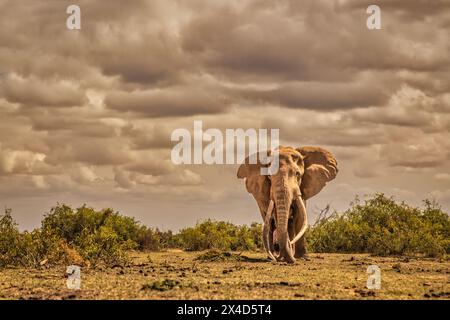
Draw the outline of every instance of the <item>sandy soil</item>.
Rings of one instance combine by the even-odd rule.
[[[130,265],[123,267],[82,269],[81,278],[81,289],[76,291],[67,289],[66,283],[65,266],[36,269],[12,269],[0,270],[0,299],[450,299],[450,260],[373,257],[362,254],[310,254],[309,261],[299,261],[292,265],[281,264],[267,261],[264,254],[258,253],[208,254],[196,252],[169,251],[158,253],[133,253]],[[381,290],[370,290],[366,288],[368,265],[378,265],[381,269]]]

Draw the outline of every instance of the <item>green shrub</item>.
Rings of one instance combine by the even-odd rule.
[[[20,234],[16,224],[11,215],[11,209],[5,209],[5,214],[0,217],[0,267],[8,265],[14,262],[20,254],[19,248]]]
[[[30,232],[19,232],[9,209],[0,219],[0,266],[7,266],[11,265],[31,267],[47,264],[67,263],[74,262],[81,264],[104,264],[108,265],[121,264],[127,262],[127,251],[138,248],[142,241],[142,230],[148,230],[139,224],[132,218],[124,216],[110,209],[98,211],[84,206],[75,210],[68,206],[59,204],[47,213],[42,221],[41,228]]]
[[[178,248],[190,251],[211,250],[234,251],[259,250],[263,248],[261,236],[263,226],[258,223],[238,226],[228,222],[208,220],[197,223],[194,227],[184,228],[177,234],[141,225],[133,218],[121,215],[111,209],[97,210],[85,206],[75,209],[63,204],[58,204],[45,215],[40,228],[30,232],[20,232],[8,208],[0,219],[0,267],[11,266],[35,267],[42,265],[63,263],[116,265],[126,263],[127,253],[131,249],[156,251],[168,248]],[[357,199],[348,210],[340,214],[336,212],[329,217],[322,217],[307,232],[307,240],[310,251],[321,252],[371,253],[377,255],[394,255],[417,254],[434,257],[442,256],[450,253],[450,218],[436,203],[426,200],[422,209],[411,207],[404,203],[398,203],[382,194],[378,194],[363,202]]]
[[[160,250],[175,247],[174,238],[172,231],[161,231],[157,228],[149,228],[145,226],[141,226],[138,231],[137,240],[139,250],[160,251]]]
[[[140,226],[133,218],[124,216],[110,209],[106,209],[99,211],[83,206],[75,210],[66,205],[57,205],[43,218],[41,230],[47,235],[64,240],[68,245],[76,250],[82,258],[94,264],[103,263],[108,265],[117,264],[124,264],[127,260],[127,251],[138,247]]]
[[[41,230],[51,232],[66,240],[69,243],[77,243],[81,241],[80,238],[89,233],[95,233],[102,227],[109,227],[119,240],[130,240],[137,241],[139,225],[133,218],[124,216],[110,209],[105,209],[98,211],[88,207],[83,206],[75,210],[68,206],[63,204],[55,207],[51,209],[50,213],[46,214],[42,222]]]
[[[11,215],[11,209],[6,209],[4,215],[0,217],[0,267],[10,266],[8,265],[31,267],[39,266],[42,261],[46,259],[52,262],[59,261],[64,255],[64,251],[59,242],[58,243],[59,238],[45,237],[44,238],[40,230],[35,230],[31,232],[26,232],[20,233],[14,220]]]
[[[362,203],[358,198],[348,210],[341,214],[335,213],[330,217],[320,220],[309,230],[307,238],[310,250],[317,252],[365,252],[377,255],[390,255],[421,254],[432,257],[441,256],[450,252],[450,218],[436,203],[426,200],[424,209],[415,208],[403,203],[398,203],[382,194],[377,194]]]
[[[122,251],[132,249],[157,251],[172,246],[173,235],[171,231],[164,232],[157,229],[149,228],[138,223],[134,218],[121,215],[111,209],[104,209],[100,211],[84,206],[74,210],[70,207],[66,205],[58,205],[51,210],[43,219],[41,229],[57,235],[59,237],[66,240],[70,244],[74,245],[86,259],[93,261],[102,260],[108,260],[113,257],[117,257],[120,261],[124,255]]]
[[[193,251],[213,249],[224,250],[255,250],[261,248],[261,225],[255,223],[250,227],[245,225],[237,226],[228,222],[220,221],[214,221],[209,219],[207,220],[196,224],[196,226],[183,229],[175,236],[175,245],[189,251]]]

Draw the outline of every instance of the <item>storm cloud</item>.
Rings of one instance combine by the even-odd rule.
[[[253,0],[195,0],[191,1],[141,0],[128,3],[117,0],[104,2],[83,0],[77,1],[82,13],[82,30],[66,29],[66,9],[73,1],[0,1],[0,205],[11,207],[22,228],[36,227],[43,213],[58,201],[78,205],[85,203],[99,207],[114,207],[148,224],[169,228],[179,228],[205,218],[227,219],[240,224],[260,219],[256,206],[235,174],[237,166],[176,166],[170,161],[171,133],[176,128],[193,129],[194,120],[202,120],[206,129],[266,128],[280,129],[281,143],[289,145],[321,145],[336,154],[341,173],[322,193],[308,203],[311,214],[328,204],[337,209],[344,209],[356,194],[384,192],[418,205],[425,197],[436,198],[447,211],[450,207],[450,152],[450,5],[448,1],[378,0],[382,15],[382,30],[367,30],[366,23],[368,3],[352,0],[257,1]]]

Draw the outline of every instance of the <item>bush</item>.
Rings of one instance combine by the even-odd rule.
[[[122,215],[110,209],[97,211],[86,206],[75,209],[63,204],[58,204],[45,215],[40,228],[30,232],[20,232],[8,208],[0,219],[0,267],[11,266],[35,267],[42,265],[63,263],[116,265],[127,263],[127,252],[132,249],[157,251],[168,248],[178,248],[190,251],[205,250],[239,251],[250,250],[259,250],[263,248],[261,236],[263,226],[258,223],[238,226],[228,222],[208,220],[197,223],[194,227],[184,228],[177,234],[141,225],[133,218]],[[328,217],[320,217],[314,226],[308,229],[307,239],[310,250],[316,252],[371,253],[377,255],[391,255],[420,254],[432,257],[438,257],[450,253],[450,217],[434,202],[426,200],[423,209],[411,207],[403,203],[398,203],[382,194],[377,194],[363,202],[356,199],[349,209],[341,214],[335,213]]]
[[[61,239],[80,254],[81,257],[93,264],[104,263],[108,265],[125,263],[127,259],[126,251],[138,248],[139,232],[141,227],[133,218],[129,217],[123,216],[111,209],[106,209],[99,211],[83,206],[75,210],[66,205],[57,205],[43,218],[41,230],[46,236]]]
[[[75,211],[67,205],[58,205],[47,214],[42,222],[42,229],[55,234],[81,250],[85,257],[90,260],[94,260],[101,259],[102,256],[116,256],[115,252],[132,249],[157,251],[172,246],[173,235],[171,231],[164,232],[157,229],[149,228],[138,223],[134,218],[121,215],[111,209],[104,209],[100,211],[84,206]]]
[[[6,209],[4,215],[0,217],[0,267],[12,265],[18,266],[35,267],[39,265],[42,261],[46,259],[53,262],[62,260],[66,252],[59,238],[45,237],[39,229],[32,232],[26,232],[20,233],[14,220],[11,215],[11,209]]]
[[[20,233],[15,222],[12,217],[10,209],[5,209],[5,215],[0,217],[0,267],[8,265],[14,262],[20,253],[19,245],[20,239]]]
[[[127,262],[127,251],[138,248],[144,243],[142,231],[149,231],[145,227],[141,226],[132,218],[123,216],[109,208],[99,211],[84,206],[75,210],[68,206],[57,204],[44,218],[40,229],[29,232],[19,232],[9,210],[6,211],[4,216],[0,216],[0,266],[7,266],[11,265],[33,267],[45,264],[70,263],[85,264],[104,264],[108,265],[121,264]]]
[[[255,223],[249,227],[245,225],[237,226],[228,222],[208,220],[198,223],[197,223],[195,227],[191,227],[183,229],[175,236],[175,245],[189,251],[193,251],[214,249],[223,250],[256,250],[262,248],[261,233],[262,225]]]
[[[319,252],[364,252],[379,255],[392,255],[421,254],[432,257],[441,256],[450,252],[450,218],[436,203],[425,199],[425,209],[411,207],[404,203],[398,203],[382,194],[377,194],[362,203],[358,198],[348,210],[341,214],[334,213],[331,217],[320,219],[308,232],[308,243],[312,251]]]
[[[173,233],[170,230],[165,232],[161,231],[157,228],[153,229],[154,228],[148,228],[144,226],[141,226],[138,232],[137,241],[139,250],[159,251],[165,249],[170,248],[175,246]]]

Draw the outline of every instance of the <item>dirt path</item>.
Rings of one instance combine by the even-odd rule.
[[[131,266],[105,269],[83,269],[81,276],[81,290],[75,291],[68,290],[66,286],[65,267],[53,268],[44,268],[39,270],[17,269],[0,270],[0,299],[190,299],[450,299],[450,260],[390,258],[373,257],[359,254],[310,254],[310,261],[299,261],[294,265],[278,264],[266,261],[263,254],[250,253],[222,255],[205,255],[201,253],[190,253],[178,251],[158,253],[145,253],[133,254]],[[366,273],[368,265],[378,265],[381,270],[381,290],[367,290],[366,285],[368,274]],[[200,255],[205,260],[197,260]]]

